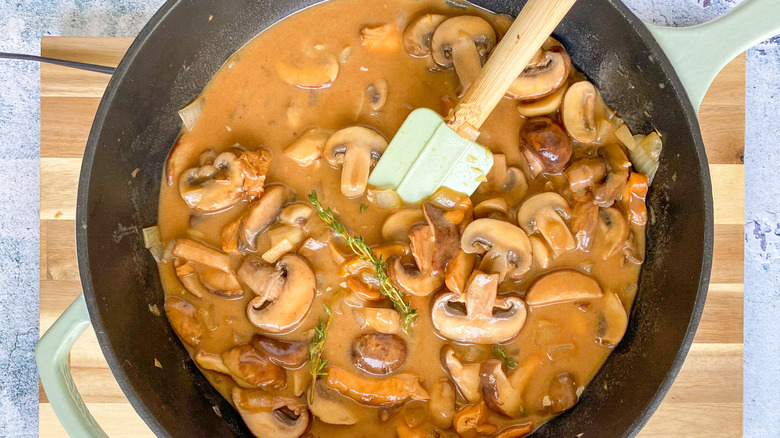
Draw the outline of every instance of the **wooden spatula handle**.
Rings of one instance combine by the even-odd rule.
[[[479,75],[469,88],[454,110],[453,114],[448,123],[451,128],[469,140],[475,140],[479,129],[513,82],[522,72],[542,45],[577,0],[529,0],[517,17],[506,34],[495,48]]]

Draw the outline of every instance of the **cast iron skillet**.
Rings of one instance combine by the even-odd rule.
[[[181,127],[176,111],[195,98],[227,58],[266,27],[318,1],[314,0],[184,0],[163,5],[136,39],[111,80],[99,108],[85,152],[78,195],[77,244],[82,283],[91,318],[101,346],[116,379],[139,414],[158,436],[193,437],[251,436],[239,416],[199,372],[164,317],[151,313],[150,304],[163,308],[163,292],[154,260],[144,248],[139,233],[127,232],[128,227],[140,228],[156,224],[159,190],[164,161]],[[567,48],[575,64],[598,86],[610,107],[617,109],[635,133],[658,129],[666,139],[659,170],[647,199],[656,219],[648,226],[647,256],[640,278],[640,287],[626,335],[572,410],[554,419],[535,432],[537,437],[613,437],[633,435],[645,424],[673,382],[691,344],[704,304],[712,254],[713,216],[710,177],[696,115],[675,72],[646,27],[618,0],[580,0],[557,30],[555,35]],[[516,15],[525,1],[507,0],[480,0],[475,3],[490,10]],[[164,367],[154,366],[156,358]]]

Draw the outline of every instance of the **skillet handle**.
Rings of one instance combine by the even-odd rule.
[[[669,27],[660,27],[648,24],[647,26],[671,62],[682,83],[695,110],[698,110],[705,93],[721,69],[742,52],[762,41],[780,33],[780,0],[746,0],[729,12],[709,22],[697,26],[677,28]]]
[[[61,423],[71,437],[106,438],[109,437],[98,424],[87,408],[74,383],[69,366],[69,356],[71,348],[78,338],[91,323],[83,294],[81,294],[55,322],[38,342],[35,351],[35,356],[41,382],[51,405]]]

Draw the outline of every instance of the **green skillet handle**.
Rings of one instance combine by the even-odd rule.
[[[780,0],[746,0],[729,12],[709,22],[696,26],[680,28],[662,27],[647,24],[649,29],[671,62],[683,85],[694,107],[697,111],[707,90],[718,73],[739,54],[760,42],[780,33]]]
[[[73,381],[68,362],[70,351],[74,343],[90,324],[90,320],[85,300],[82,293],[55,322],[38,342],[35,351],[35,356],[41,382],[51,405],[60,422],[71,437],[100,438],[108,437],[89,412]]]

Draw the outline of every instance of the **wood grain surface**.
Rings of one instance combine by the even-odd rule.
[[[745,94],[745,58],[743,54],[728,65],[716,80],[701,107],[700,119],[712,175],[715,205],[715,247],[711,285],[701,323],[689,355],[675,383],[656,413],[641,433],[640,437],[738,437],[742,430],[743,275],[744,175],[743,166]],[[80,292],[75,246],[75,202],[81,158],[96,109],[108,80],[108,76],[48,65],[41,65],[41,223],[40,332],[44,333]],[[89,330],[75,343],[70,360],[74,379],[91,412],[111,437],[142,437],[153,435],[127,401],[107,366],[93,331]],[[42,55],[115,66],[132,39],[43,37],[41,47]],[[63,437],[65,433],[41,389],[40,396],[40,437]]]

